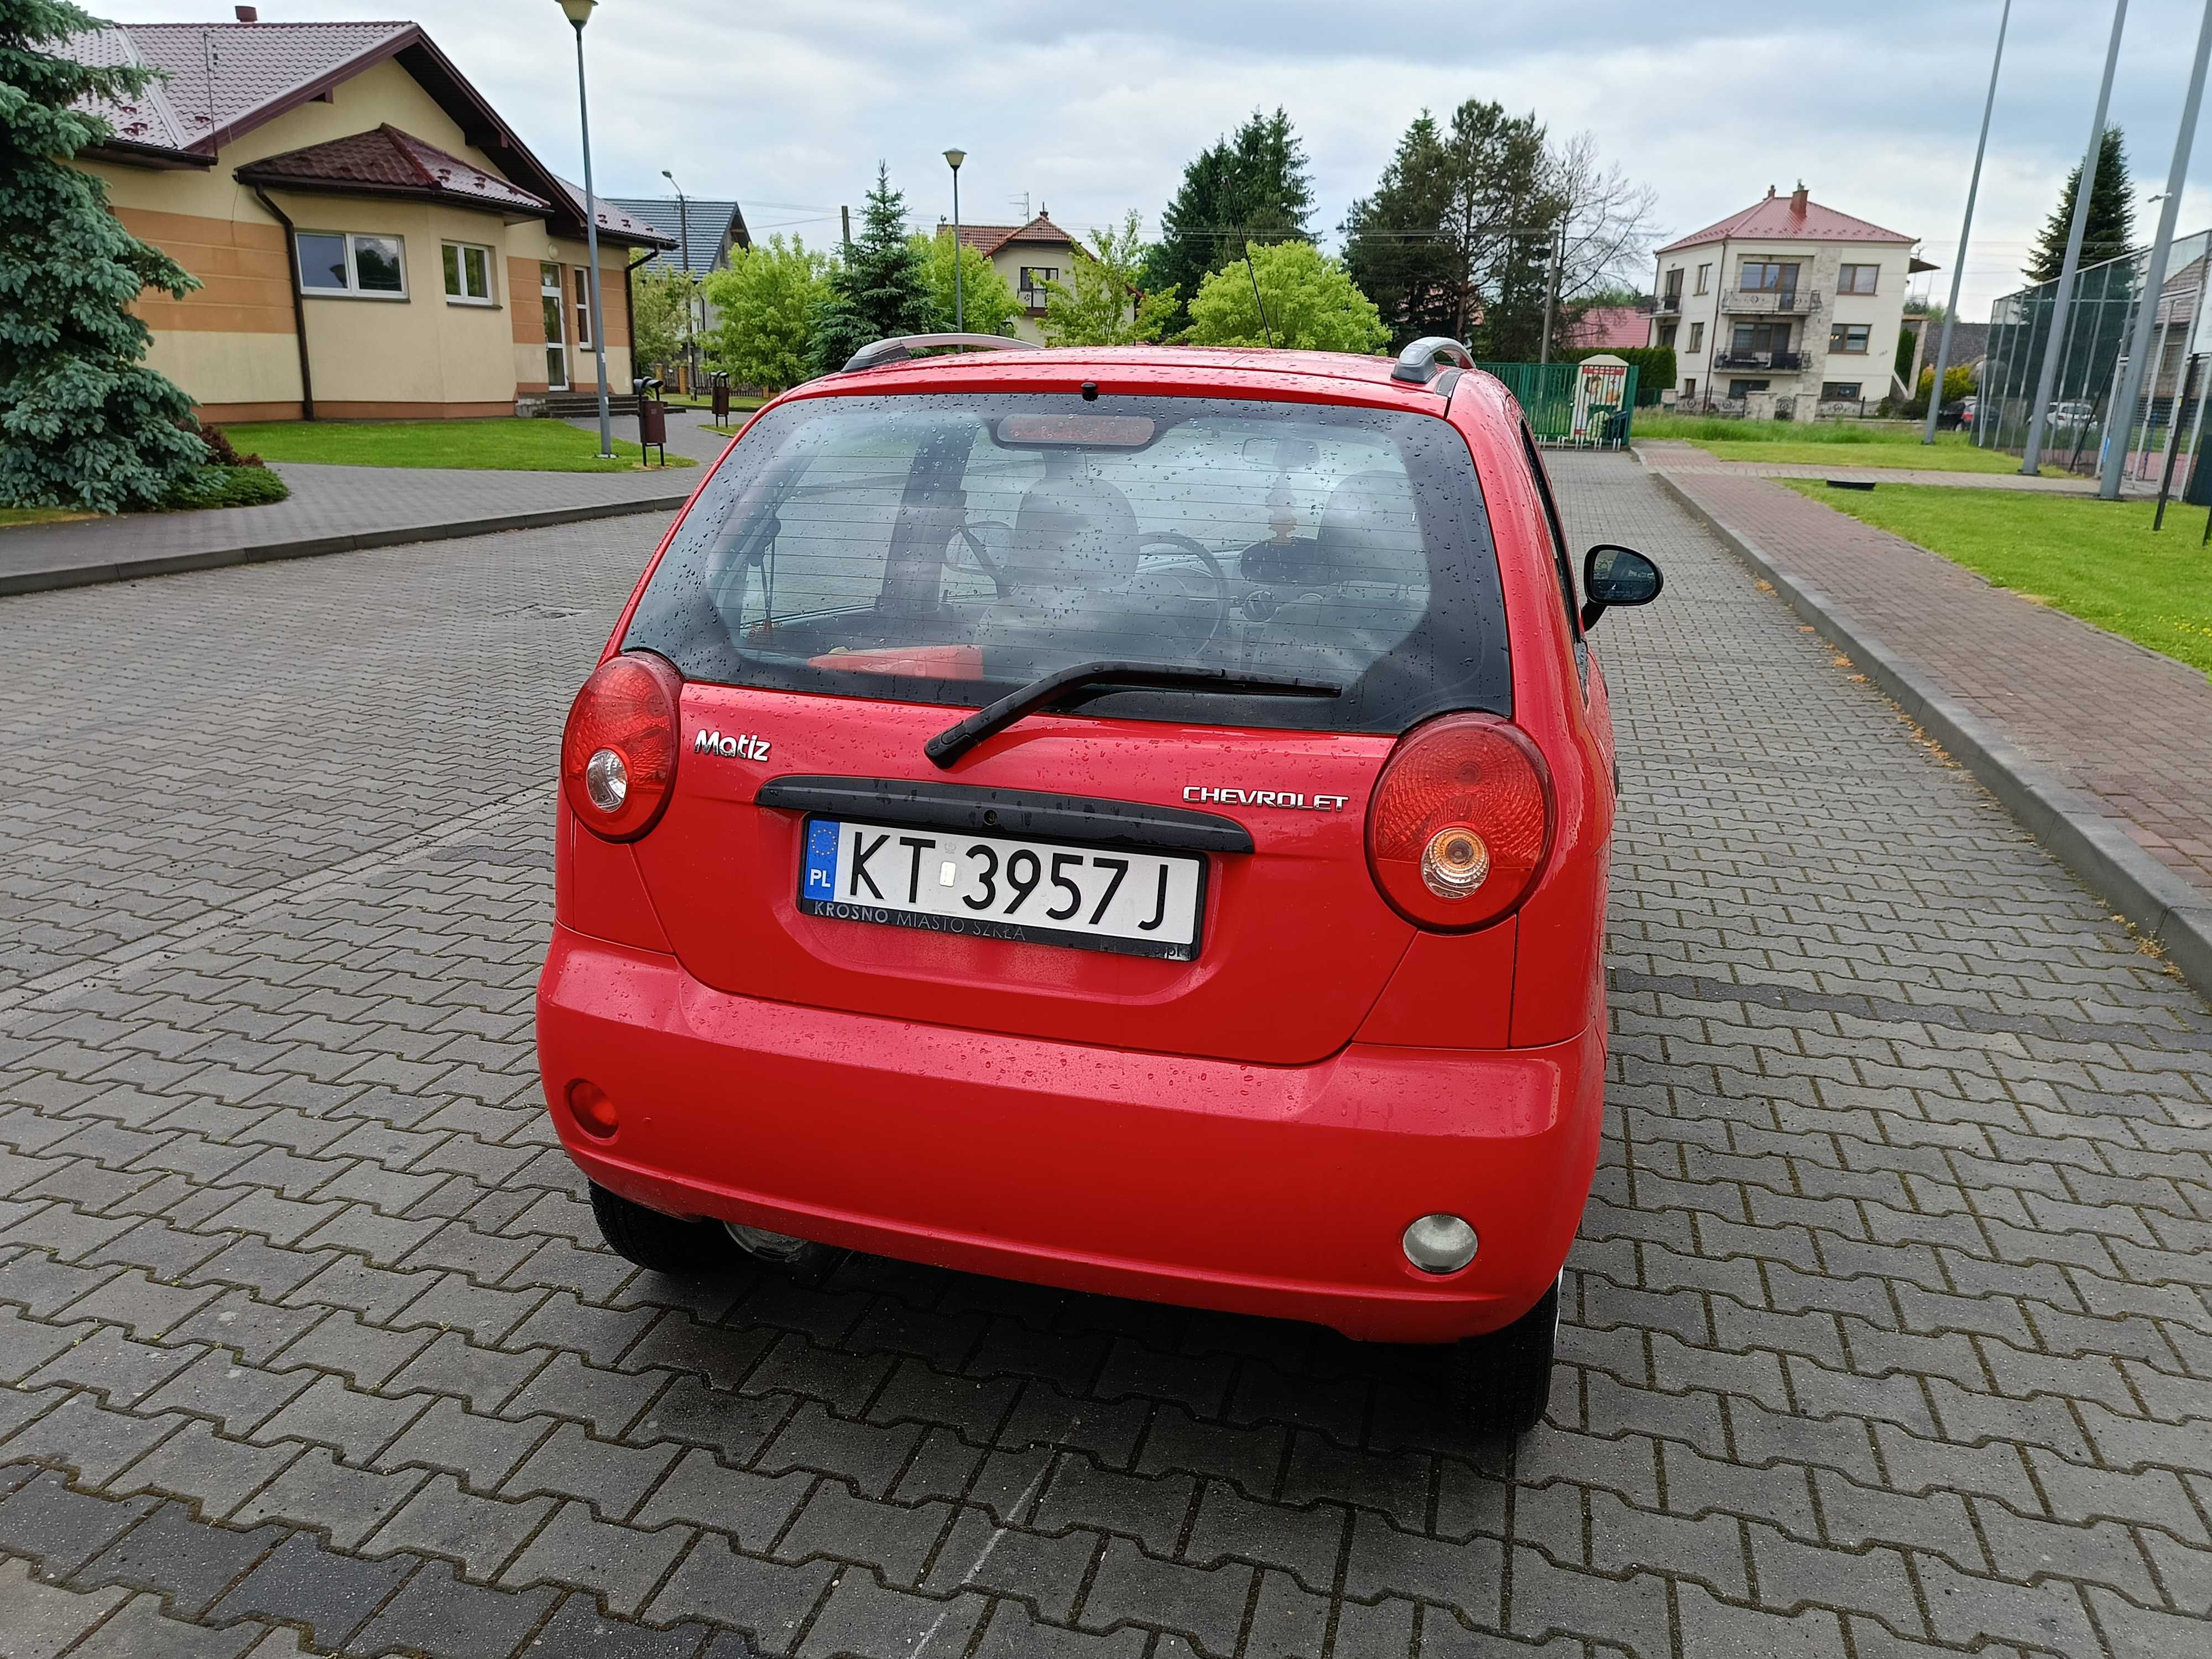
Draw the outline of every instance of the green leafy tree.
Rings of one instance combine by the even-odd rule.
[[[697,304],[694,283],[684,271],[654,261],[633,275],[631,296],[635,330],[635,360],[640,373],[650,367],[674,362],[683,356],[686,343],[696,329]]]
[[[1162,237],[1149,262],[1149,288],[1194,297],[1205,276],[1243,258],[1245,245],[1310,240],[1314,192],[1304,148],[1285,111],[1279,107],[1270,115],[1255,111],[1234,134],[1224,136],[1188,163],[1178,191],[1162,215]],[[1174,321],[1179,326],[1185,319],[1180,303]]]
[[[2079,265],[2083,268],[2123,256],[2133,246],[2134,234],[2132,189],[2121,128],[2110,125],[2102,135],[2096,174],[2091,192]],[[2057,204],[2038,239],[2025,272],[2031,283],[2050,282],[2060,276],[2080,190],[2081,167],[2078,163],[2070,171]]]
[[[829,279],[826,294],[813,313],[810,361],[814,374],[835,372],[858,349],[878,338],[937,331],[938,306],[927,278],[925,253],[907,232],[905,198],[889,184],[887,166],[879,164],[878,178],[866,198],[862,231]]]
[[[1568,210],[1560,167],[1547,152],[1545,130],[1534,115],[1510,116],[1498,102],[1468,100],[1444,124],[1425,110],[1409,127],[1373,193],[1352,204],[1344,224],[1346,265],[1360,288],[1373,296],[1398,346],[1430,334],[1469,341],[1492,358],[1534,360],[1539,353],[1553,231]],[[1572,165],[1579,161],[1571,148],[1560,158]]]
[[[1948,404],[1975,394],[1977,386],[1972,368],[1964,366],[1948,368],[1944,377],[1942,403]],[[1924,405],[1933,389],[1935,370],[1932,362],[1923,368],[1917,383],[1917,398]]]
[[[942,228],[933,237],[915,236],[913,240],[922,252],[927,281],[937,310],[939,330],[953,331],[956,318],[954,282],[956,249],[960,276],[959,309],[960,326],[965,331],[1015,337],[1015,321],[1024,310],[1005,278],[979,249],[956,242],[951,228]]]
[[[1048,283],[1046,315],[1042,326],[1048,343],[1055,346],[1115,345],[1159,340],[1179,309],[1175,289],[1147,293],[1144,289],[1150,249],[1143,240],[1139,213],[1131,209],[1120,228],[1103,229],[1089,249],[1079,246],[1066,283]]]
[[[1373,302],[1356,286],[1341,262],[1323,254],[1310,242],[1290,242],[1249,249],[1249,268],[1243,259],[1206,277],[1189,307],[1193,324],[1187,337],[1195,345],[1261,346],[1271,338],[1278,348],[1363,353],[1376,351],[1389,341],[1389,332]],[[1255,281],[1267,307],[1264,325],[1254,291]]]
[[[152,337],[130,306],[149,288],[180,297],[199,283],[166,254],[129,234],[108,210],[104,182],[65,163],[112,130],[84,104],[139,98],[155,76],[143,66],[88,66],[46,49],[98,26],[93,17],[64,0],[0,0],[0,505],[70,507],[109,513],[157,504],[194,483],[208,456],[185,393],[142,362]]]
[[[705,278],[705,295],[719,319],[704,339],[708,362],[739,385],[758,386],[773,394],[808,377],[812,319],[826,298],[831,261],[826,253],[809,249],[799,238],[787,240],[780,234],[745,249],[732,249],[727,267]]]

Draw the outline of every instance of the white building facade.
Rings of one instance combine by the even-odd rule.
[[[1814,204],[1802,184],[1790,197],[1770,193],[1753,207],[1658,250],[1650,343],[1675,349],[1677,402],[1757,416],[1851,412],[1890,395],[1910,395],[1893,372],[1909,276],[1933,268],[1913,256],[1914,239]]]

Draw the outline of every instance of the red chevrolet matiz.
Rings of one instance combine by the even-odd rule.
[[[538,998],[538,1054],[550,1109],[611,1248],[650,1269],[698,1271],[732,1247],[817,1274],[848,1249],[1083,1291],[1318,1322],[1361,1340],[1455,1345],[1450,1371],[1484,1431],[1520,1431],[1545,1408],[1561,1275],[1598,1155],[1606,1040],[1601,945],[1616,778],[1605,683],[1583,635],[1602,609],[1655,598],[1660,573],[1629,549],[1593,549],[1577,581],[1542,463],[1519,407],[1455,342],[1423,340],[1400,357],[1149,348],[1043,350],[973,336],[885,341],[764,408],[716,465],[655,556],[567,720],[557,835],[556,927]]]

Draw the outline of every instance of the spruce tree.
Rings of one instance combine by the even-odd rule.
[[[2123,256],[2134,246],[2132,191],[2121,128],[2108,125],[2102,135],[2095,179],[2092,188],[2079,266],[2082,269]],[[2058,204],[2039,236],[2025,272],[2030,283],[2054,281],[2061,273],[2080,188],[2081,168],[2078,162],[2070,171]]]
[[[811,330],[811,367],[816,375],[839,370],[855,351],[879,338],[934,331],[939,317],[928,276],[926,250],[909,239],[903,195],[890,187],[886,164],[879,164],[878,179],[866,198],[862,230],[830,278],[827,291],[815,310]]]
[[[1174,288],[1184,298],[1195,295],[1205,276],[1244,258],[1246,245],[1314,240],[1310,221],[1315,195],[1304,149],[1287,112],[1279,107],[1270,115],[1256,111],[1231,135],[1225,135],[1189,162],[1177,193],[1162,215],[1162,236],[1147,264],[1147,288],[1155,292]],[[1176,326],[1187,320],[1187,310],[1179,304]]]
[[[110,513],[157,504],[191,483],[208,455],[185,392],[142,362],[152,337],[129,307],[149,288],[181,297],[199,283],[166,254],[129,234],[107,208],[104,181],[66,162],[112,134],[107,123],[82,105],[138,98],[155,76],[144,67],[85,65],[49,49],[99,24],[68,0],[0,0],[0,505],[67,507]]]

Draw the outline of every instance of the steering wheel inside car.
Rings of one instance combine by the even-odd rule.
[[[1138,550],[1154,546],[1172,546],[1192,555],[1200,561],[1212,578],[1215,590],[1213,618],[1205,633],[1192,649],[1192,656],[1201,655],[1212,645],[1230,615],[1232,603],[1231,581],[1216,555],[1194,538],[1178,532],[1162,531],[1140,533]]]

